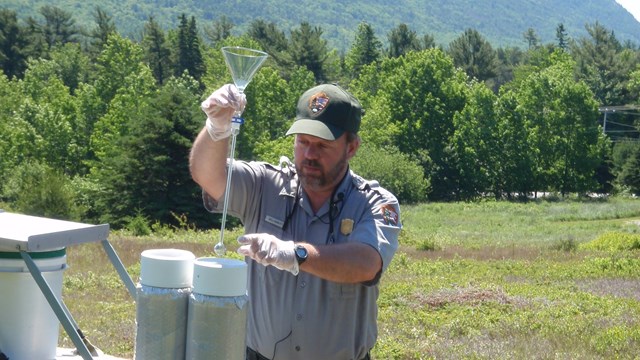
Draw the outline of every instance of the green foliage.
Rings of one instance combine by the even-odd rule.
[[[456,189],[455,182],[450,181],[457,178],[455,161],[449,143],[454,130],[453,123],[453,115],[464,107],[466,95],[466,76],[462,71],[455,69],[451,59],[438,49],[430,49],[418,52],[411,52],[402,57],[385,59],[379,66],[372,65],[364,68],[361,77],[355,80],[352,86],[356,95],[369,94],[361,97],[366,111],[362,121],[363,140],[379,146],[394,145],[402,152],[414,156],[424,169],[425,177],[430,183],[432,188],[428,195],[430,199],[447,199],[453,197]]]
[[[246,90],[248,104],[243,114],[245,121],[237,141],[237,153],[239,158],[250,159],[255,159],[255,148],[263,143],[268,143],[283,137],[295,116],[295,105],[299,96],[297,93],[298,89],[289,85],[285,80],[280,77],[275,68],[265,67],[258,72]]]
[[[257,145],[254,150],[256,160],[267,162],[273,164],[279,164],[281,156],[285,156],[291,160],[293,159],[293,137],[281,137],[273,140],[263,142]]]
[[[64,84],[69,90],[73,94],[80,85],[90,81],[92,69],[92,65],[88,56],[82,50],[80,44],[68,43],[61,47],[57,47],[53,49],[50,55],[53,68],[53,72]]]
[[[389,46],[387,53],[388,57],[393,58],[399,57],[411,51],[417,51],[421,50],[421,45],[416,33],[414,30],[410,30],[406,23],[401,23],[395,28],[390,30],[390,31],[387,35]]]
[[[171,53],[163,30],[153,17],[150,17],[145,26],[142,44],[145,60],[152,71],[157,82],[161,85],[165,82],[171,72],[171,61],[170,57]]]
[[[417,203],[425,200],[427,191],[429,187],[428,181],[424,177],[422,169],[418,163],[405,154],[401,153],[397,148],[391,147],[378,148],[374,146],[366,143],[362,145],[357,154],[350,162],[352,170],[366,179],[376,180],[385,188],[393,193],[401,203]]]
[[[149,224],[149,220],[144,216],[140,210],[137,210],[134,216],[129,219],[125,227],[133,236],[146,236],[151,234],[151,227]]]
[[[26,50],[27,40],[25,31],[19,26],[16,12],[5,9],[0,9],[0,69],[10,78],[17,77],[21,77],[27,66],[26,63],[27,57]]]
[[[485,86],[479,83],[473,83],[470,88],[466,106],[462,111],[454,115],[454,133],[452,137],[452,145],[456,155],[460,175],[457,193],[460,199],[470,200],[484,196],[486,192],[491,191],[498,195],[496,180],[498,179],[497,173],[499,161],[503,154],[500,150],[500,140],[498,136],[498,119],[494,105],[497,101],[497,97]]]
[[[550,191],[557,195],[582,194],[604,187],[593,179],[607,172],[610,145],[598,128],[597,98],[637,103],[637,49],[620,43],[613,33],[597,23],[588,27],[588,37],[575,41],[570,53],[550,44],[537,44],[525,53],[516,48],[498,49],[501,73],[485,82],[474,81],[458,67],[467,64],[474,75],[492,73],[491,48],[480,32],[470,28],[446,51],[436,48],[435,37],[420,35],[408,25],[377,20],[374,30],[363,17],[356,33],[342,30],[339,35],[355,41],[349,52],[328,47],[337,35],[335,26],[324,27],[327,14],[335,10],[315,3],[292,4],[297,14],[313,10],[320,26],[304,22],[287,34],[278,27],[284,23],[250,19],[252,26],[231,23],[238,20],[200,9],[188,16],[184,9],[160,8],[147,22],[140,41],[129,39],[130,33],[119,33],[114,25],[131,15],[107,3],[91,9],[95,25],[76,27],[74,16],[83,12],[48,6],[36,10],[40,16],[21,21],[14,12],[0,10],[0,63],[4,72],[16,77],[0,76],[0,185],[20,165],[31,161],[46,164],[69,178],[86,220],[111,222],[113,226],[124,226],[136,208],[151,222],[177,222],[172,213],[181,213],[199,226],[210,226],[211,220],[201,208],[200,193],[187,171],[187,152],[196,133],[202,128],[204,117],[198,107],[201,99],[232,79],[219,51],[221,46],[236,45],[267,50],[270,56],[246,91],[248,102],[244,115],[246,122],[238,136],[237,157],[277,163],[281,155],[291,155],[290,139],[282,138],[295,116],[296,103],[300,94],[320,81],[341,81],[355,94],[366,110],[360,133],[366,145],[352,163],[365,177],[378,180],[406,203],[428,200],[476,200],[487,196],[528,198],[533,191]],[[612,164],[622,191],[638,191],[638,158],[632,150],[616,145]],[[202,43],[196,24],[205,13],[219,25],[212,34],[213,45]],[[390,31],[394,46],[383,50],[375,31]],[[141,14],[149,10],[148,4],[136,3],[130,11]],[[450,56],[459,44],[468,62]],[[567,213],[555,216],[562,221],[578,215]],[[369,14],[380,5],[372,2],[363,14]],[[355,4],[340,4],[341,11],[348,11]],[[264,12],[266,20],[282,7]],[[383,58],[392,49],[396,58]],[[448,240],[445,233],[435,238]]]
[[[69,180],[66,176],[55,169],[37,162],[26,162],[13,169],[2,188],[2,197],[12,203],[12,207],[18,212],[30,215],[69,220],[77,220],[81,217],[80,210],[75,204],[75,197]]]
[[[206,71],[201,48],[201,41],[199,36],[195,18],[193,15],[189,20],[185,14],[182,14],[180,18],[180,24],[178,28],[178,35],[175,53],[177,56],[174,72],[174,76],[180,76],[185,72],[199,81]]]
[[[188,156],[192,141],[201,126],[200,120],[196,120],[199,113],[198,104],[198,84],[191,78],[172,79],[158,91],[151,91],[154,82],[148,69],[138,80],[142,90],[138,93],[148,92],[147,98],[138,97],[140,101],[132,102],[125,91],[116,95],[113,101],[124,101],[113,109],[128,110],[124,113],[108,113],[104,120],[114,124],[111,128],[120,132],[120,136],[116,137],[100,152],[96,152],[100,160],[100,166],[92,168],[91,177],[100,184],[104,192],[96,205],[105,219],[118,226],[125,217],[132,216],[133,209],[137,209],[148,218],[168,223],[173,221],[172,211],[189,214],[192,220],[203,226],[206,220],[202,211],[198,211],[199,207],[200,190],[190,178],[188,168]]]
[[[495,52],[488,41],[486,41],[478,31],[473,29],[467,29],[461,36],[453,41],[449,44],[448,51],[454,61],[456,67],[462,68],[469,77],[482,81],[495,77],[496,73],[497,57]]]
[[[612,152],[613,172],[618,176],[622,170],[629,161],[635,152],[640,151],[640,143],[632,140],[628,140],[626,141],[619,141],[614,143]]]
[[[584,192],[595,187],[594,182],[595,171],[605,156],[607,149],[606,141],[597,125],[597,105],[593,99],[593,95],[584,83],[573,81],[572,76],[574,64],[563,52],[552,53],[549,60],[552,65],[536,73],[532,73],[520,83],[515,96],[516,106],[507,111],[513,115],[506,115],[505,119],[522,116],[522,125],[526,130],[526,139],[518,140],[526,146],[521,149],[523,158],[529,158],[530,163],[525,171],[531,171],[533,184],[529,185],[533,189],[555,190],[565,194],[569,192]],[[509,131],[506,124],[504,131]]]
[[[371,25],[370,25],[365,22],[363,22],[358,25],[358,29],[352,46],[345,58],[345,66],[354,77],[358,76],[362,67],[366,65],[380,61],[382,58],[382,43],[377,38]]]
[[[640,195],[640,146],[635,146],[635,147],[629,157],[624,163],[624,164],[620,170],[618,178],[619,183],[624,187],[629,189],[630,192],[637,195]]]
[[[631,250],[640,250],[640,234],[634,233],[611,232],[607,232],[595,239],[580,246],[581,249],[590,250],[600,250],[610,252],[615,252]]]
[[[268,53],[278,67],[284,69],[293,66],[291,57],[288,53],[288,40],[284,32],[278,28],[277,24],[273,22],[268,23],[262,19],[254,19],[251,23],[247,32],[248,36],[259,43],[261,49]]]
[[[289,53],[294,64],[300,66],[305,67],[314,74],[316,81],[320,83],[324,82],[328,79],[327,75],[329,71],[326,64],[328,57],[328,52],[327,41],[321,37],[323,31],[321,27],[311,25],[307,22],[302,22],[299,28],[292,29],[289,47]]]
[[[109,36],[106,46],[103,51],[97,59],[97,78],[95,86],[105,106],[113,99],[119,89],[128,85],[124,81],[129,75],[141,72],[143,65],[142,61],[143,57],[142,47],[130,40],[124,38],[117,34]]]
[[[566,252],[573,252],[577,250],[578,249],[578,245],[576,241],[571,237],[564,239],[559,239],[556,243],[551,246],[551,249]]]
[[[583,79],[590,87],[599,103],[604,105],[613,104],[626,104],[633,103],[631,99],[636,97],[628,93],[625,84],[631,72],[636,69],[638,62],[638,57],[630,54],[628,49],[623,49],[620,43],[616,38],[614,32],[605,28],[600,22],[593,24],[587,24],[586,29],[590,37],[581,39],[572,46],[572,51],[579,66],[578,71],[579,78]]]

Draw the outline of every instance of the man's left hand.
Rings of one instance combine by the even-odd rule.
[[[288,271],[295,275],[299,274],[299,266],[296,258],[294,248],[296,244],[292,241],[283,241],[272,235],[264,233],[259,234],[247,234],[240,236],[237,240],[241,245],[236,252],[249,257],[261,264],[274,266],[279,269]]]

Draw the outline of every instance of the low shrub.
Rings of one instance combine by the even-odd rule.
[[[619,232],[608,232],[589,242],[585,243],[580,246],[581,249],[592,250],[598,250],[611,252],[631,250],[636,250],[640,249],[640,234],[636,234]]]

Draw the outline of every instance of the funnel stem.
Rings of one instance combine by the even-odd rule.
[[[239,131],[239,123],[234,122],[232,125],[232,137],[231,144],[228,167],[227,172],[227,178],[224,198],[219,242],[214,249],[217,255],[222,256],[225,254],[226,250],[224,243],[224,233],[228,209],[228,205],[229,193],[233,169],[233,165],[235,154],[236,138]]]

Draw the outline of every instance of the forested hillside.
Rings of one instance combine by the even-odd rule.
[[[351,46],[358,24],[363,21],[371,24],[383,43],[387,41],[385,34],[402,23],[406,24],[420,36],[426,35],[433,36],[437,45],[446,45],[468,28],[476,29],[494,46],[528,46],[522,35],[531,28],[536,32],[542,42],[549,42],[556,38],[555,30],[558,24],[564,24],[568,37],[575,38],[587,35],[585,24],[598,22],[614,31],[618,39],[623,42],[628,39],[640,45],[640,23],[613,0],[546,0],[524,1],[498,0],[421,0],[417,1],[359,0],[320,1],[312,0],[287,1],[269,0],[219,1],[193,0],[95,0],[75,1],[64,0],[55,2],[55,6],[72,13],[80,26],[90,28],[96,7],[100,7],[113,17],[115,25],[124,36],[140,39],[145,23],[152,15],[165,30],[176,27],[181,13],[195,16],[201,26],[207,26],[225,16],[234,26],[233,35],[238,35],[246,31],[252,21],[259,19],[275,23],[286,32],[304,22],[308,22],[323,29],[325,38],[331,47],[343,52]],[[4,0],[0,7],[16,11],[20,18],[39,17],[38,10],[51,2],[40,0]]]
[[[155,18],[147,19],[138,39],[124,36],[116,24],[118,16],[96,7],[90,24],[80,28],[76,14],[50,4],[39,9],[39,17],[22,20],[16,11],[0,9],[0,208],[32,214],[94,222],[108,222],[114,227],[127,226],[143,232],[166,225],[212,227],[211,217],[201,208],[200,191],[188,173],[188,153],[195,135],[205,124],[199,104],[210,92],[231,79],[220,52],[221,46],[238,45],[265,50],[270,56],[247,89],[246,121],[238,138],[237,158],[275,162],[283,155],[292,156],[292,140],[283,136],[295,115],[296,100],[304,90],[320,82],[339,82],[357,96],[366,110],[361,129],[364,144],[351,166],[365,178],[375,179],[396,194],[402,203],[483,199],[524,199],[539,191],[583,195],[591,193],[640,193],[640,154],[637,106],[640,102],[640,50],[632,43],[620,41],[616,32],[598,22],[586,23],[584,36],[572,38],[562,23],[556,25],[554,40],[545,43],[532,28],[526,33],[527,47],[494,46],[480,31],[467,27],[444,47],[406,24],[398,24],[388,32],[384,44],[371,23],[355,23],[352,44],[343,54],[330,46],[320,25],[305,21],[285,30],[278,23],[253,19],[240,34],[232,34],[232,22],[225,17],[203,26],[195,15],[181,12],[177,26],[166,28]],[[609,116],[605,132],[601,107],[618,106]]]

